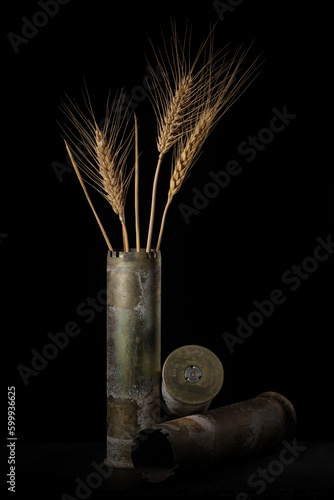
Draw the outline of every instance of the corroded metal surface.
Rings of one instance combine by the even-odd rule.
[[[216,355],[211,351],[204,347],[196,345],[185,345],[173,351],[167,358],[163,366],[162,373],[162,395],[165,403],[172,415],[178,417],[206,411],[212,400],[218,393],[222,386],[224,378],[224,372],[222,364]]]
[[[128,252],[108,252],[107,265],[107,456],[106,463],[112,467],[123,468],[133,468],[131,457],[131,445],[133,438],[142,428],[154,426],[159,420],[160,382],[161,369],[160,354],[161,334],[160,330],[161,290],[161,253],[147,255],[145,251],[137,252],[132,250]]]
[[[266,392],[253,399],[208,411],[202,414],[188,416],[160,424],[158,429],[148,429],[141,431],[133,442],[132,457],[135,468],[142,477],[153,482],[161,481],[173,474],[175,470],[179,470],[208,465],[235,457],[238,457],[276,445],[294,436],[296,425],[296,416],[292,404],[282,395],[272,392]]]

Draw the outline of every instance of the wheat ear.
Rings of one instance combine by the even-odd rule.
[[[240,75],[241,69],[241,65],[246,56],[249,49],[240,54],[240,49],[238,49],[228,64],[223,65],[207,79],[207,91],[203,93],[202,109],[198,112],[197,120],[186,141],[182,137],[179,141],[174,168],[172,172],[166,206],[164,210],[161,223],[156,251],[160,249],[162,236],[165,224],[167,212],[174,196],[180,189],[197,158],[206,139],[218,121],[224,114],[241,95],[254,79],[257,75],[253,76],[258,67],[257,64],[258,58]]]
[[[126,163],[133,144],[133,130],[129,132],[129,120],[128,109],[125,105],[125,94],[121,91],[119,95],[115,100],[113,108],[109,107],[109,98],[106,107],[106,116],[102,128],[97,124],[88,94],[84,99],[91,118],[85,115],[76,103],[64,104],[62,109],[77,133],[72,131],[70,127],[66,124],[66,133],[76,150],[77,165],[86,175],[85,183],[92,185],[110,204],[113,210],[118,216],[121,223],[124,251],[129,252],[128,238],[125,220],[125,205],[127,192],[132,173],[126,174]]]
[[[171,176],[169,189],[167,198],[167,202],[163,213],[158,240],[156,248],[157,252],[161,246],[161,241],[168,209],[175,195],[180,189],[187,176],[190,169],[193,165],[210,130],[214,116],[215,110],[211,109],[207,109],[202,114],[185,144],[179,146],[180,151]]]
[[[129,252],[129,247],[128,238],[125,220],[125,210],[126,192],[121,174],[117,170],[117,165],[113,153],[111,144],[109,143],[105,133],[99,129],[97,124],[95,128],[96,140],[96,155],[99,165],[99,169],[102,179],[102,183],[106,198],[109,202],[114,211],[118,216],[122,226],[124,252]]]
[[[70,149],[66,141],[63,142],[65,142],[65,146],[70,158],[72,164],[79,181],[83,189],[84,193],[91,208],[97,221],[103,235],[107,244],[109,250],[113,252],[113,249],[101,222],[97,214],[89,196],[87,190],[80,173],[78,166],[77,166]]]
[[[200,70],[196,73],[195,68],[201,54],[205,47],[206,42],[202,45],[193,61],[187,59],[185,47],[188,42],[190,47],[190,38],[186,32],[183,43],[179,40],[175,23],[172,27],[172,35],[171,54],[170,56],[164,40],[165,56],[155,50],[151,42],[163,80],[163,85],[161,85],[157,76],[150,66],[154,81],[153,91],[151,97],[158,124],[158,130],[157,147],[159,154],[153,182],[150,217],[147,241],[146,252],[150,251],[153,232],[158,179],[162,162],[165,155],[175,143],[183,138],[191,126],[198,112],[199,107],[206,91],[205,83],[208,76],[207,72],[211,70],[212,53]],[[172,75],[170,79],[168,69]]]
[[[158,162],[156,167],[152,191],[152,195],[150,219],[147,242],[146,252],[150,251],[153,232],[154,218],[155,210],[158,179],[162,162],[164,156],[178,139],[184,120],[191,93],[192,78],[189,74],[179,82],[178,87],[167,109],[160,122],[158,138],[157,143],[157,147],[159,154]]]

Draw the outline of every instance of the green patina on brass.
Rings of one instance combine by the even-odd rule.
[[[159,421],[161,362],[161,257],[160,252],[148,254],[143,250],[139,252],[132,250],[128,252],[108,252],[107,263],[107,456],[106,463],[112,467],[123,468],[133,468],[131,457],[131,445],[133,438],[141,429],[154,426]]]

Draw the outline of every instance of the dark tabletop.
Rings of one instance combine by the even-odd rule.
[[[228,464],[219,464],[207,469],[196,469],[186,472],[180,472],[163,482],[157,483],[142,482],[126,489],[116,490],[109,489],[107,479],[102,480],[97,471],[106,471],[103,461],[105,457],[105,447],[104,443],[70,444],[36,444],[20,443],[17,447],[16,498],[37,498],[71,500],[75,499],[102,498],[118,499],[127,498],[225,498],[240,500],[273,498],[284,499],[306,498],[314,500],[319,498],[334,499],[334,443],[297,441],[294,447],[294,455],[290,452],[285,464],[281,463],[282,452],[284,445],[263,453],[244,458]]]

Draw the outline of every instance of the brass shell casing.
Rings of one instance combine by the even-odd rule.
[[[205,411],[207,410],[212,400],[222,388],[224,377],[224,372],[222,364],[216,355],[211,351],[204,347],[196,345],[185,345],[173,351],[167,358],[163,366],[162,373],[162,395],[166,406],[171,416],[176,417],[184,416]]]
[[[133,442],[132,457],[135,469],[142,478],[152,482],[160,482],[177,472],[194,468],[198,470],[202,467],[211,466],[216,463],[226,463],[233,458],[240,457],[278,445],[285,439],[290,439],[295,435],[296,427],[296,415],[292,404],[283,396],[274,392],[265,392],[252,399],[208,411],[201,414],[192,415],[159,424],[159,429],[146,429],[141,431]]]
[[[133,469],[131,457],[131,444],[134,437],[141,429],[154,426],[160,419],[161,338],[161,252],[147,254],[144,250],[137,252],[131,248],[130,252],[108,252],[107,261],[107,456],[105,463],[112,468]]]

